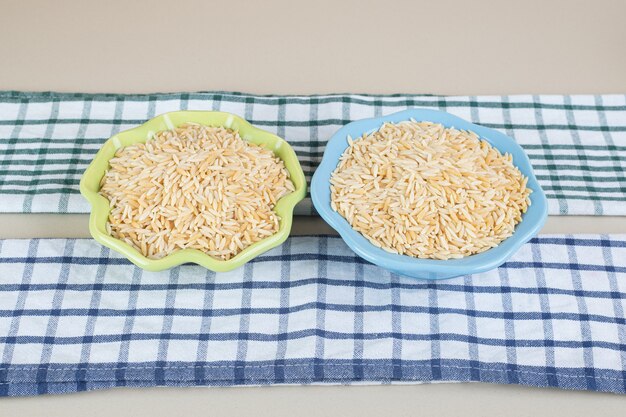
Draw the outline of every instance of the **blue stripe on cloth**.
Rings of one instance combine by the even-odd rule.
[[[118,291],[122,292],[139,290],[143,292],[152,291],[161,291],[173,288],[180,290],[195,290],[210,291],[247,288],[248,289],[265,289],[289,287],[290,288],[303,287],[317,283],[330,287],[353,287],[357,285],[353,280],[346,280],[315,278],[306,278],[286,283],[279,283],[263,281],[256,282],[224,283],[207,282],[203,283],[178,283],[174,285],[164,284],[143,284],[135,286],[123,283],[105,284],[83,284],[79,283],[71,284],[0,284],[0,292],[27,291],[45,291],[53,289],[60,289],[70,291],[96,290],[101,291]],[[478,294],[485,293],[498,294],[502,291],[524,294],[556,294],[578,296],[592,298],[608,298],[621,299],[626,297],[626,291],[616,291],[574,290],[550,287],[543,285],[534,287],[504,286],[496,287],[475,285],[470,287],[465,285],[440,283],[434,284],[438,291],[449,292],[470,292]],[[408,290],[418,288],[427,288],[426,284],[419,282],[410,284],[406,283],[399,283],[363,282],[358,284],[370,289],[385,289],[389,290],[395,288]]]
[[[508,383],[513,384],[518,384],[519,380],[517,370],[517,355],[515,347],[507,344],[506,349],[506,359]],[[503,308],[508,314],[515,315],[513,304],[513,298],[510,291],[503,290],[501,294]],[[515,320],[506,320],[504,326],[506,340],[515,340]],[[508,271],[504,268],[499,268],[499,278],[500,278],[504,288],[508,288],[510,284]],[[525,311],[521,316],[527,318],[529,313]],[[542,311],[542,320],[545,317]]]
[[[316,289],[317,291],[317,299],[315,303],[316,312],[316,316],[315,320],[316,324],[316,329],[325,329],[325,313],[326,309],[322,307],[326,302],[326,290],[327,286],[319,282]],[[325,340],[323,337],[317,337],[315,342],[314,373],[314,380],[320,382],[324,380],[324,368],[322,364],[322,358],[324,358]],[[320,277],[327,276],[328,270],[328,266],[326,261],[320,258],[320,259],[317,263],[317,276]],[[328,239],[319,239],[318,244],[318,253],[326,255],[328,246]]]
[[[624,308],[623,301],[626,297],[613,297],[613,303],[614,313],[615,317],[624,317]],[[613,255],[610,246],[604,245],[603,244],[602,249],[604,261],[609,264],[613,264]],[[624,389],[626,392],[626,350],[622,350],[621,355],[622,373],[623,377]],[[610,273],[611,277],[609,283],[612,293],[618,293],[617,278],[613,273]],[[619,340],[621,344],[626,344],[626,325],[618,327]],[[606,242],[606,239],[602,240]]]
[[[477,365],[479,362],[479,348],[478,344],[470,343],[468,345],[468,353],[472,367],[472,381],[480,381],[480,369]],[[477,316],[474,314],[466,315],[467,319],[467,327],[469,335],[478,335],[477,326]],[[471,292],[466,292],[465,299],[466,310],[471,311],[476,311],[475,304],[475,300]],[[471,286],[472,276],[465,276],[465,286]],[[432,311],[431,312],[430,312],[432,316],[440,316]]]
[[[47,335],[52,335],[57,334],[59,315],[47,314],[48,318],[49,316],[46,332]],[[43,346],[42,356],[40,362],[43,364],[49,363],[51,357],[54,344],[47,344]],[[69,277],[70,268],[70,264],[64,264],[60,272],[59,279],[59,283],[65,283]],[[53,297],[52,305],[62,305],[62,301],[65,293],[61,290],[56,290]],[[75,240],[67,240],[64,250],[64,255],[68,256],[73,252]],[[37,378],[38,381],[45,381],[47,378],[47,369],[43,365]],[[43,394],[47,392],[47,384],[39,384],[39,393]]]
[[[37,264],[41,263],[46,264],[55,264],[76,263],[84,265],[121,265],[132,266],[131,262],[125,259],[111,259],[100,257],[94,258],[78,257],[74,258],[60,257],[43,257],[39,258],[31,257],[9,257],[0,259],[0,263],[13,264]],[[621,266],[603,265],[599,265],[571,262],[546,262],[536,261],[534,262],[508,262],[502,265],[509,269],[539,268],[548,269],[602,271],[611,272],[618,272],[622,273],[626,272],[626,267]],[[320,256],[314,253],[307,253],[309,254],[270,256],[259,259],[254,259],[249,263],[289,262],[294,261],[317,260],[321,258],[328,261],[337,262],[361,264],[369,264],[369,262],[355,256],[340,256],[332,255]]]
[[[174,318],[172,314],[162,314],[162,322],[163,322],[158,346],[157,357],[165,359],[159,362],[161,366],[155,367],[155,371],[154,380],[157,385],[163,385],[163,381],[165,380],[165,368],[168,351],[170,336],[172,330]],[[177,292],[175,290],[169,289],[166,294],[165,303],[165,311],[171,311],[174,309]],[[169,271],[169,276],[170,282],[176,282],[179,277],[180,269],[174,268]]]
[[[328,372],[324,382],[333,383],[349,383],[355,380],[355,370],[363,376],[360,380],[379,383],[400,382],[431,382],[435,381],[466,382],[472,381],[472,373],[478,371],[481,376],[481,382],[508,384],[510,372],[516,373],[519,384],[541,387],[553,387],[582,390],[587,390],[587,376],[583,368],[555,368],[518,365],[513,372],[506,364],[496,363],[489,364],[467,360],[451,359],[440,359],[436,366],[439,370],[435,379],[432,375],[432,364],[431,360],[411,361],[400,361],[368,359],[360,360],[357,371],[354,360],[325,359],[316,361]],[[153,371],[162,366],[160,362],[144,363],[135,366],[129,365],[125,367],[125,386],[133,387],[166,386],[192,386],[205,385],[220,386],[243,385],[275,385],[275,361],[249,362],[242,365],[238,362],[215,362],[199,364],[179,363],[168,363],[166,368],[168,377],[155,384]],[[316,366],[314,358],[304,359],[287,359],[280,365],[284,374],[284,383],[295,384],[304,384],[316,382],[314,370]],[[37,391],[30,381],[36,377],[37,368],[14,366],[9,374],[12,379],[8,394],[12,396],[37,395]],[[95,364],[88,368],[86,389],[110,388],[116,386],[115,374],[119,369],[116,365],[104,364]],[[50,366],[48,381],[49,393],[63,393],[76,391],[72,382],[76,369]],[[623,380],[621,371],[596,369],[595,379],[597,391],[623,392]],[[241,381],[231,371],[239,366],[247,378]],[[400,380],[394,378],[394,369],[401,365],[403,373]],[[203,368],[204,380],[195,380],[196,368]],[[545,379],[549,372],[554,378]]]
[[[118,382],[117,386],[125,386],[125,369],[128,364],[130,341],[129,337],[125,337],[121,342],[117,362],[120,366],[116,372],[116,381]],[[131,313],[120,313],[117,314],[125,317],[122,333],[124,335],[128,335],[132,334],[135,319],[135,315]],[[127,308],[128,311],[136,310],[138,301],[138,291],[134,290],[129,292]],[[135,268],[132,275],[132,281],[131,288],[139,288],[139,284],[141,279],[143,270],[139,268]],[[102,308],[98,311],[102,312]]]
[[[208,340],[199,341],[196,356],[195,380],[202,380],[206,379],[206,375],[204,373],[204,369],[201,365],[203,361],[207,356],[209,347]],[[208,313],[203,313],[199,331],[202,333],[209,333],[212,329],[212,314]],[[208,312],[213,309],[214,291],[204,291],[203,302],[203,310]],[[207,270],[205,279],[210,280],[215,279],[215,273]]]
[[[595,375],[594,368],[593,351],[587,346],[582,346],[585,369],[587,389],[591,390],[595,390]],[[580,320],[579,323],[581,334],[583,339],[588,340],[592,338],[589,320]],[[571,270],[570,272],[573,284],[576,290],[582,291],[582,280],[580,271],[576,270]],[[576,299],[578,306],[578,310],[581,314],[581,316],[588,316],[588,310],[584,296]],[[568,256],[573,263],[577,261],[576,247],[572,245],[567,247]]]
[[[503,338],[481,337],[457,333],[440,333],[437,326],[433,325],[430,330],[436,332],[432,334],[399,333],[389,332],[364,333],[344,332],[337,332],[311,329],[269,334],[257,332],[224,332],[208,334],[190,333],[182,333],[138,332],[131,335],[115,334],[107,334],[70,337],[36,336],[22,336],[0,337],[0,343],[15,345],[45,344],[66,345],[87,344],[91,345],[118,342],[127,339],[133,341],[165,339],[169,340],[200,341],[235,341],[244,340],[265,341],[298,340],[314,336],[323,337],[327,339],[348,341],[353,340],[377,340],[381,338],[395,338],[407,341],[437,341],[452,341],[490,346],[541,347],[549,346],[574,349],[587,348],[602,348],[620,351],[626,348],[624,344],[605,341],[580,341],[564,340],[556,341],[549,338],[522,338],[511,341]],[[436,346],[432,351],[438,354],[439,350]]]
[[[233,369],[234,377],[234,381],[245,381],[244,367],[248,346],[248,339],[251,313],[243,313],[239,315],[239,330],[236,337],[237,345],[237,360]],[[252,292],[249,287],[244,287],[241,296],[241,302],[242,310],[249,310],[251,305]],[[242,279],[246,282],[251,282],[253,275],[253,265],[249,263],[243,266],[244,271]],[[224,340],[224,338],[214,339],[217,340]],[[212,340],[207,338],[206,340]]]
[[[119,386],[211,386],[309,383],[473,381],[626,393],[626,236],[543,236],[522,247],[512,259],[496,270],[439,282],[425,282],[392,274],[356,257],[337,236],[292,237],[283,245],[232,272],[214,273],[192,264],[157,273],[142,271],[89,239],[0,240],[0,396],[13,396],[73,392]]]

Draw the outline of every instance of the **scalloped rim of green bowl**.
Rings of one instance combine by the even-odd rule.
[[[85,171],[80,182],[80,192],[87,199],[91,206],[89,222],[89,230],[94,239],[105,246],[123,255],[137,266],[149,271],[160,271],[186,263],[194,263],[216,272],[230,271],[243,265],[259,255],[283,243],[289,235],[293,219],[293,209],[306,195],[306,180],[295,151],[285,140],[271,133],[255,127],[239,116],[225,112],[188,110],[164,113],[136,127],[114,135],[103,144]],[[136,143],[144,143],[156,132],[173,128],[189,122],[212,126],[220,126],[237,130],[243,139],[271,150],[283,161],[296,190],[277,201],[274,211],[280,218],[278,232],[262,240],[251,245],[229,260],[218,260],[199,250],[193,249],[181,249],[161,259],[150,259],[144,256],[137,250],[123,241],[113,237],[106,232],[106,223],[110,210],[109,201],[99,194],[100,182],[109,166],[109,161],[119,148]]]

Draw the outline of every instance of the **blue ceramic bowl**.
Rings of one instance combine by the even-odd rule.
[[[311,188],[311,195],[315,208],[325,221],[339,233],[349,247],[358,255],[372,263],[399,274],[421,279],[443,279],[490,270],[502,264],[522,246],[538,233],[547,219],[547,200],[533,172],[531,164],[523,149],[511,138],[495,130],[474,124],[446,112],[424,109],[411,109],[381,117],[361,120],[349,123],[336,132],[328,142],[323,158],[312,179]],[[444,260],[420,259],[409,256],[389,253],[373,245],[358,232],[354,230],[342,216],[330,208],[330,178],[338,163],[340,157],[348,146],[347,136],[357,139],[364,134],[369,134],[379,129],[384,122],[397,123],[411,119],[440,123],[447,127],[473,131],[501,152],[513,154],[513,162],[528,179],[528,187],[533,190],[530,196],[531,204],[521,221],[516,227],[513,235],[496,247],[481,253],[460,259]]]

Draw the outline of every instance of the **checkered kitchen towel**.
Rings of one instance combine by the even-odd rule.
[[[451,97],[411,95],[372,96],[368,95],[256,96],[233,93],[207,93],[131,95],[0,92],[0,212],[32,213],[87,213],[90,207],[79,195],[79,181],[82,173],[102,143],[115,133],[135,126],[163,112],[184,109],[222,110],[240,115],[256,125],[287,139],[294,147],[309,179],[319,162],[327,139],[343,125],[353,120],[387,114],[411,107],[424,107],[444,110],[477,123],[500,130],[517,140],[528,153],[549,200],[550,214],[591,215],[626,215],[626,95],[620,95]],[[296,214],[312,214],[311,202],[307,199],[296,208]]]
[[[13,396],[71,392],[119,386],[212,386],[315,383],[415,383],[437,381],[473,381],[626,393],[626,236],[542,236],[529,243],[501,268],[484,273],[437,282],[420,281],[391,274],[358,258],[338,237],[292,237],[283,245],[232,272],[215,274],[193,264],[158,273],[145,272],[91,240],[0,240],[0,395]]]

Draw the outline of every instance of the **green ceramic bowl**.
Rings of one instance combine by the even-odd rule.
[[[160,115],[135,128],[119,133],[107,140],[83,174],[80,184],[81,194],[91,203],[91,210],[89,224],[90,233],[96,241],[124,255],[136,265],[146,270],[155,271],[165,270],[184,263],[195,263],[217,272],[229,271],[242,265],[264,252],[283,243],[287,238],[291,229],[294,208],[306,195],[306,182],[304,174],[294,151],[286,141],[273,134],[255,127],[241,117],[226,112],[198,111],[177,111]],[[176,127],[187,122],[191,122],[211,126],[221,126],[239,131],[241,137],[245,140],[272,150],[285,164],[296,190],[281,198],[277,203],[274,210],[280,218],[279,229],[277,233],[251,245],[229,260],[225,261],[216,259],[196,249],[185,249],[177,251],[161,259],[156,260],[145,257],[140,252],[124,242],[108,234],[105,227],[110,210],[108,199],[98,194],[100,182],[109,166],[109,161],[119,148],[136,143],[143,143],[156,132]]]

